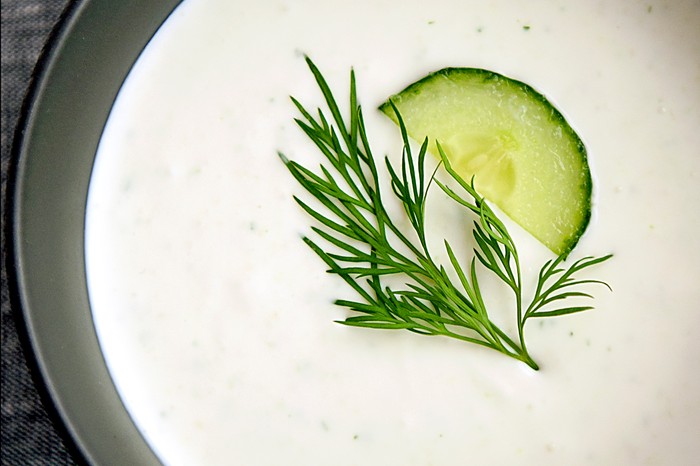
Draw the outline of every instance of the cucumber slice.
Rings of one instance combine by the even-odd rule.
[[[404,121],[408,134],[417,141],[430,140],[429,151],[438,155],[435,140],[439,141],[455,170],[467,181],[474,177],[475,189],[556,254],[566,254],[573,249],[589,222],[591,210],[591,177],[584,144],[557,109],[542,95],[526,84],[487,70],[470,68],[447,68],[428,75],[389,99],[378,108],[397,123],[391,103],[396,106]]]

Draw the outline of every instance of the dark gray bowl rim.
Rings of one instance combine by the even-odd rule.
[[[77,459],[92,465],[157,465],[161,464],[141,435],[122,403],[108,371],[97,340],[88,298],[84,256],[85,207],[90,176],[99,139],[115,98],[125,78],[144,47],[181,0],[146,2],[135,0],[80,0],[70,3],[53,31],[36,67],[21,112],[13,143],[6,204],[6,228],[8,241],[7,270],[13,311],[18,319],[22,340],[30,351],[29,361],[44,403],[60,420],[62,433],[69,436],[68,446]]]

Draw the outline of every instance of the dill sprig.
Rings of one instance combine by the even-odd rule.
[[[308,215],[319,223],[311,228],[330,248],[325,248],[307,236],[303,240],[329,267],[328,272],[340,276],[358,295],[358,300],[339,299],[335,303],[354,312],[340,323],[351,326],[379,329],[404,329],[423,335],[443,335],[493,349],[525,363],[536,371],[539,367],[528,352],[523,333],[527,319],[560,316],[590,310],[592,306],[555,306],[567,298],[593,298],[590,294],[576,290],[579,286],[589,284],[608,285],[601,281],[575,278],[579,272],[609,259],[611,255],[581,258],[565,268],[565,254],[546,262],[540,270],[534,295],[528,305],[524,304],[520,259],[515,245],[505,226],[474,188],[474,180],[467,182],[456,173],[438,142],[440,162],[434,171],[426,174],[427,137],[416,155],[411,146],[403,120],[394,106],[403,142],[403,151],[400,167],[395,167],[386,156],[385,166],[392,193],[401,203],[410,224],[409,232],[389,213],[380,191],[380,173],[368,141],[362,109],[358,103],[354,70],[350,74],[350,106],[349,125],[345,120],[325,79],[309,57],[307,63],[323,95],[330,118],[319,108],[315,117],[292,96],[292,101],[302,116],[294,120],[325,157],[327,164],[321,164],[315,172],[279,154],[292,175],[307,192],[321,204],[317,207],[295,196],[295,200]],[[449,197],[475,215],[473,234],[475,240],[474,255],[467,265],[462,265],[448,241],[444,243],[453,280],[445,265],[437,263],[431,256],[427,242],[425,214],[427,196],[432,183],[437,184]],[[492,273],[512,291],[515,297],[517,336],[510,336],[491,321],[478,283],[482,268]],[[434,174],[442,167],[456,185],[455,189],[437,180]],[[389,276],[402,278],[386,285]]]

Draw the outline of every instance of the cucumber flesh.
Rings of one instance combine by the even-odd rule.
[[[421,143],[427,136],[431,153],[438,154],[435,140],[439,142],[456,171],[467,181],[474,177],[476,190],[556,254],[566,254],[573,249],[589,223],[591,211],[591,177],[584,144],[559,111],[542,95],[526,84],[487,70],[471,68],[447,68],[431,74],[389,98],[379,109],[397,123],[391,103],[395,105],[404,121],[408,134]]]

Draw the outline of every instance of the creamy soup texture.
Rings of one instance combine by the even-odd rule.
[[[691,465],[700,457],[700,239],[700,4],[696,1],[584,1],[330,0],[187,0],[178,8],[143,53],[119,95],[100,144],[89,195],[86,238],[89,290],[97,332],[116,386],[144,437],[166,465],[562,465]],[[607,281],[613,289],[593,288],[595,311],[527,323],[527,346],[542,368],[537,372],[496,352],[446,338],[426,338],[406,332],[353,329],[332,322],[348,315],[332,301],[355,296],[300,240],[310,232],[310,221],[291,198],[303,194],[277,156],[277,150],[314,167],[319,156],[291,119],[296,116],[289,94],[313,108],[322,101],[302,56],[312,56],[341,100],[347,99],[349,68],[355,68],[370,139],[377,155],[400,156],[401,138],[394,124],[374,109],[387,97],[430,72],[448,66],[483,67],[526,82],[547,96],[566,117],[587,145],[594,182],[593,221],[571,258],[614,253],[614,258],[585,275]],[[435,227],[456,236],[470,222],[463,211],[452,211],[435,201]],[[525,272],[532,275],[551,254],[514,225],[516,240],[531,261]],[[512,330],[513,315],[495,305],[494,318]],[[469,261],[469,244],[460,252]]]

